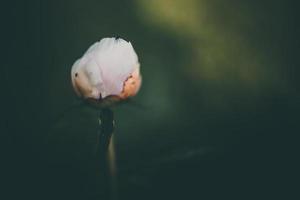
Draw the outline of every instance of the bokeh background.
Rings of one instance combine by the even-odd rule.
[[[272,199],[276,197],[283,199],[293,195],[297,157],[297,140],[292,138],[298,133],[300,98],[298,73],[299,33],[297,6],[294,1],[223,0],[148,0],[114,1],[86,0],[20,1],[13,0],[3,4],[1,36],[2,40],[1,85],[1,119],[3,126],[2,163],[5,195],[13,199],[23,197],[42,199],[109,199],[108,187],[97,184],[94,169],[98,111],[88,106],[78,106],[79,101],[72,90],[70,79],[70,68],[90,45],[104,37],[120,36],[132,43],[139,57],[143,82],[140,92],[132,101],[114,108],[116,124],[115,139],[117,169],[118,199]]]

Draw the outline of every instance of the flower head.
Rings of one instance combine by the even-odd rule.
[[[85,99],[88,99],[100,103],[107,99],[121,100],[135,95],[138,91],[141,85],[140,66],[137,55],[132,47],[131,43],[119,38],[113,38],[105,38],[91,46],[84,54],[84,55],[75,62],[72,67],[71,73],[72,85],[77,95]]]

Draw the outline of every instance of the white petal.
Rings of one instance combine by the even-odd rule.
[[[131,74],[137,68],[139,68],[138,58],[130,42],[128,42],[122,39],[109,38],[105,38],[100,41],[93,44],[89,48],[81,58],[75,62],[72,68],[72,80],[74,77],[75,71],[80,68],[84,69],[87,76],[91,85],[96,88],[100,91],[103,98],[110,95],[119,95],[122,91],[124,82]]]
[[[108,95],[118,95],[122,91],[124,82],[136,68],[138,65],[138,59],[136,54],[131,44],[122,39],[109,38],[105,38],[98,43],[98,47],[94,48],[95,51],[93,55],[96,62],[100,68],[103,76],[103,81],[105,90]]]

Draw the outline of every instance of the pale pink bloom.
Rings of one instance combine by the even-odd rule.
[[[132,47],[131,43],[119,38],[105,38],[94,44],[86,51],[84,55],[75,62],[72,67],[71,74],[72,84],[76,94],[82,98],[100,102],[105,99],[112,98],[117,100],[121,100],[136,95],[141,85],[140,66],[137,55]]]

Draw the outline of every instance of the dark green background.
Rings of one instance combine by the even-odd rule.
[[[114,108],[116,124],[115,138],[117,157],[119,199],[275,199],[289,199],[296,187],[294,170],[299,156],[295,155],[297,144],[293,137],[299,133],[296,128],[299,121],[299,100],[298,60],[299,32],[297,6],[293,1],[239,1],[235,0],[197,1],[101,1],[8,1],[2,5],[1,20],[2,57],[1,68],[1,119],[3,140],[1,165],[3,169],[4,194],[11,198],[64,199],[107,199],[107,188],[95,186],[94,166],[98,110],[85,106],[73,106],[79,101],[73,92],[70,82],[70,69],[75,60],[79,58],[90,45],[104,37],[119,36],[132,42],[140,60],[143,84],[140,92],[134,101]]]

